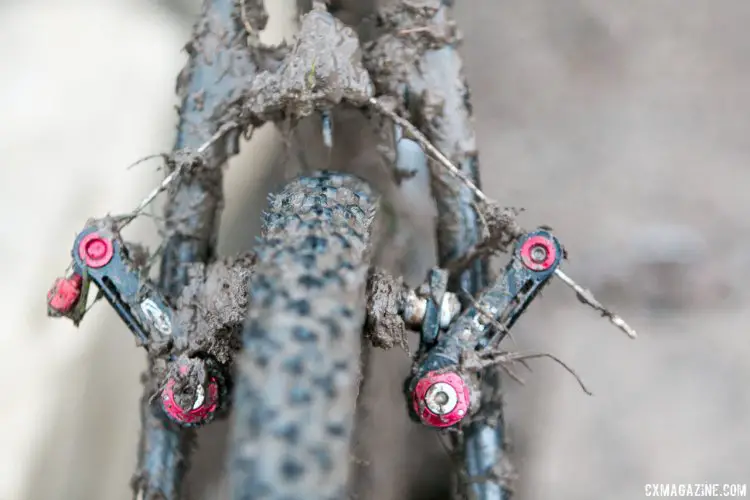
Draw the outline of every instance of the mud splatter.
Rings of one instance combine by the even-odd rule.
[[[191,265],[188,271],[189,281],[177,303],[176,322],[186,331],[189,344],[174,346],[187,354],[202,353],[209,354],[222,364],[230,364],[233,352],[240,346],[239,335],[246,315],[248,303],[248,281],[252,271],[254,255],[242,255],[238,257],[226,258],[207,265],[200,263]]]
[[[373,91],[369,75],[362,65],[362,57],[358,36],[354,31],[325,11],[313,10],[303,17],[300,31],[288,55],[277,70],[260,73],[252,82],[250,88],[244,93],[242,114],[245,120],[254,123],[269,121],[281,122],[290,119],[298,119],[312,114],[315,110],[330,109],[344,101],[360,105],[365,103]]]
[[[373,269],[368,281],[367,294],[367,317],[365,327],[365,335],[371,342],[373,346],[385,349],[389,349],[397,345],[409,353],[406,332],[406,326],[401,314],[404,302],[404,294],[407,290],[401,278],[396,278],[378,269]]]
[[[416,75],[418,61],[426,51],[438,49],[448,44],[459,44],[460,35],[453,20],[444,20],[440,14],[441,0],[407,0],[382,6],[377,12],[376,19],[379,35],[376,39],[364,45],[364,64],[370,73],[379,92],[394,95],[401,95],[405,84]]]
[[[454,273],[465,269],[473,262],[482,257],[491,255],[501,252],[508,252],[512,243],[524,232],[517,222],[515,217],[523,210],[511,207],[502,207],[494,201],[475,203],[478,216],[483,232],[481,240],[466,251],[463,256],[449,264],[448,268]]]
[[[384,5],[378,10],[378,24],[388,31],[402,39],[407,40],[421,51],[432,49],[437,49],[447,44],[454,44],[461,40],[455,22],[440,15],[443,2],[439,0],[403,0]]]
[[[190,60],[178,77],[176,91],[181,100],[180,119],[171,167],[193,158],[181,156],[180,150],[188,149],[195,150],[208,140],[221,128],[225,119],[230,120],[238,114],[234,109],[245,85],[259,71],[276,68],[284,48],[265,47],[247,33],[248,28],[259,33],[265,26],[266,15],[261,0],[244,0],[243,10],[235,0],[220,0],[212,2],[204,2],[202,14],[194,28],[192,38],[185,48]],[[184,260],[205,261],[213,257],[218,228],[215,223],[223,205],[221,167],[229,157],[238,153],[240,130],[235,130],[228,133],[205,153],[205,164],[198,164],[191,174],[182,179],[178,189],[171,189],[165,211],[167,236],[162,259],[160,286],[172,297],[177,297],[186,280]],[[245,12],[248,27],[241,22],[241,10]]]

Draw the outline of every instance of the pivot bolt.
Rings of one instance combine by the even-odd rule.
[[[557,248],[552,240],[542,235],[534,235],[525,240],[520,249],[520,256],[523,264],[530,270],[540,272],[549,269],[554,263],[557,257]]]
[[[113,256],[114,252],[113,244],[111,240],[102,236],[94,232],[83,237],[80,242],[78,250],[80,258],[84,261],[87,266],[91,268],[96,269],[103,267],[109,263]]]
[[[203,425],[213,420],[220,405],[221,380],[218,374],[206,367],[208,374],[208,382],[204,385],[187,380],[180,384],[175,376],[170,377],[162,393],[162,406],[167,416],[176,423],[184,427],[195,427]],[[181,364],[178,369],[181,376],[188,376],[189,368],[188,364]],[[182,406],[178,401],[191,400],[190,404]]]
[[[418,381],[412,393],[413,404],[416,412],[423,424],[440,428],[449,427],[456,424],[464,418],[469,412],[470,398],[469,388],[461,376],[454,372],[445,372],[441,373],[432,371],[426,374]]]
[[[431,386],[427,391],[424,397],[424,401],[428,409],[433,413],[437,415],[445,415],[451,412],[456,407],[458,400],[458,396],[455,389],[447,383],[440,382]]]

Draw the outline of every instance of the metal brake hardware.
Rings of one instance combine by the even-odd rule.
[[[190,357],[173,351],[174,340],[182,335],[172,307],[157,287],[141,273],[130,257],[126,246],[111,222],[104,220],[93,220],[76,236],[72,250],[73,264],[72,272],[68,277],[56,279],[48,294],[48,315],[55,317],[68,317],[77,325],[85,315],[88,287],[92,282],[133,334],[138,344],[144,346],[149,353],[156,356],[167,356],[167,381],[163,384],[160,398],[163,410],[170,419],[183,427],[195,427],[210,422],[222,408],[226,394],[226,387],[221,365],[210,357]],[[188,376],[191,370],[204,373],[202,380]]]
[[[539,229],[525,234],[518,239],[512,256],[501,275],[492,286],[483,292],[470,307],[452,320],[447,328],[439,329],[435,325],[445,322],[436,321],[437,313],[425,314],[423,323],[422,346],[411,376],[406,382],[405,386],[411,417],[425,425],[438,428],[447,428],[455,426],[478,409],[480,397],[476,375],[463,368],[462,363],[466,355],[480,355],[483,351],[495,348],[554,274],[563,257],[563,248],[555,236],[548,230]]]

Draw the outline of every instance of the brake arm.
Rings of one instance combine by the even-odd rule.
[[[515,323],[533,300],[549,281],[562,260],[563,250],[558,240],[548,230],[537,230],[520,237],[510,260],[499,279],[455,320],[446,332],[441,332],[433,345],[426,347],[406,386],[413,412],[412,417],[416,417],[426,425],[437,427],[449,427],[457,424],[474,410],[472,402],[478,400],[477,391],[469,376],[460,366],[465,355],[480,352],[496,345]]]
[[[149,351],[171,344],[173,338],[180,335],[174,322],[174,311],[165,298],[150,280],[144,279],[129,257],[127,249],[119,235],[113,230],[102,224],[88,225],[77,237],[73,247],[74,270],[80,272],[85,271],[89,281],[93,282],[135,336],[139,343],[144,344]]]
[[[127,248],[119,234],[108,220],[89,221],[76,238],[72,249],[73,273],[69,278],[57,279],[48,296],[48,313],[52,316],[66,316],[78,324],[86,309],[86,293],[89,283],[93,283],[134,335],[139,343],[153,356],[167,356],[167,373],[160,399],[166,415],[181,426],[194,427],[211,421],[224,406],[226,399],[226,383],[220,364],[209,356],[191,356],[173,351],[174,340],[184,335],[175,319],[174,310],[159,289],[141,273],[128,254]]]

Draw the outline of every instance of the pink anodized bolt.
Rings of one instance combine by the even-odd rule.
[[[523,263],[528,269],[538,272],[545,271],[551,267],[557,257],[557,250],[553,241],[546,237],[541,235],[535,235],[528,238],[522,245],[520,251],[520,256]]]
[[[470,399],[470,390],[460,375],[454,372],[442,372],[432,371],[424,375],[417,383],[412,393],[414,409],[423,423],[430,426],[441,428],[453,426],[463,419],[469,413]]]
[[[183,426],[197,426],[205,423],[212,418],[219,405],[219,381],[212,375],[209,379],[207,392],[203,385],[199,385],[196,390],[196,398],[192,407],[187,409],[180,406],[177,402],[175,397],[174,388],[177,381],[173,378],[169,379],[162,393],[162,405],[165,412],[172,420]],[[188,365],[182,365],[180,368],[180,373],[185,376],[188,371]]]
[[[114,252],[112,240],[95,232],[92,232],[83,237],[80,242],[78,250],[80,258],[84,261],[87,266],[94,269],[98,269],[108,264],[112,259]]]

